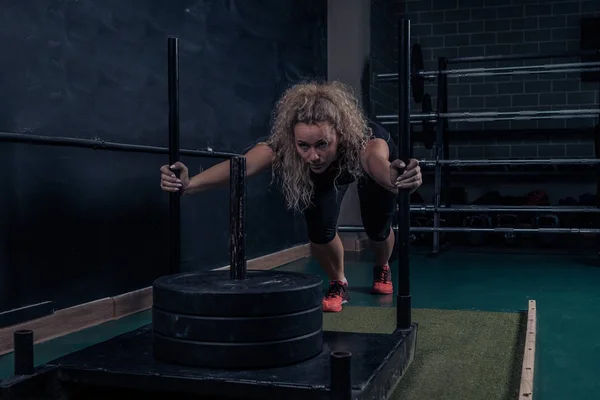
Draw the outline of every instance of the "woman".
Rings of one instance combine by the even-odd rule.
[[[330,283],[328,291],[323,300],[323,311],[338,312],[349,299],[348,284],[344,272],[342,244],[336,228],[342,200],[349,183],[357,182],[362,221],[375,253],[373,293],[392,294],[393,288],[388,262],[394,246],[392,223],[398,190],[414,191],[423,183],[417,160],[411,159],[406,166],[401,160],[390,160],[395,147],[389,133],[380,126],[366,119],[356,98],[348,87],[338,82],[318,83],[310,82],[295,85],[286,91],[276,105],[271,135],[264,141],[259,142],[245,154],[247,176],[252,176],[271,166],[284,194],[288,208],[304,212],[312,254],[327,273]],[[179,162],[172,166],[161,166],[161,188],[168,192],[182,191],[186,196],[229,183],[229,161],[224,161],[189,179],[186,166]],[[175,178],[172,169],[180,169],[180,179]]]

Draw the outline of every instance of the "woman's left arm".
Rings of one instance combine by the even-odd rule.
[[[381,186],[395,193],[400,189],[409,189],[411,193],[418,189],[422,183],[422,177],[418,161],[415,159],[410,159],[407,167],[401,160],[396,160],[390,164],[389,160],[389,148],[386,142],[382,139],[377,138],[368,141],[361,158],[362,165],[366,173]]]

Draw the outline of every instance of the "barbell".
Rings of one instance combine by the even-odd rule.
[[[421,124],[422,128],[422,135],[425,148],[431,149],[435,141],[435,125],[438,119],[446,119],[450,122],[486,122],[520,120],[561,119],[586,118],[596,118],[600,113],[600,109],[576,109],[542,110],[502,111],[464,112],[440,113],[432,112],[432,103],[431,96],[425,92],[422,98],[422,112],[419,114],[410,114],[410,121],[411,125]],[[388,115],[377,115],[376,118],[381,125],[394,125],[398,123],[398,116],[390,114]]]
[[[553,64],[545,64],[526,66],[490,67],[459,69],[454,69],[434,71],[425,71],[422,50],[420,44],[416,43],[411,47],[411,87],[413,98],[416,103],[420,103],[423,99],[425,81],[434,81],[440,74],[452,77],[475,77],[509,75],[539,74],[546,73],[560,73],[590,71],[600,71],[600,62],[585,62]],[[398,73],[383,73],[376,75],[378,82],[394,82],[398,80]]]
[[[595,165],[600,164],[600,158],[560,158],[556,159],[469,159],[465,160],[455,159],[421,159],[419,163],[422,168],[430,168],[439,165],[458,167],[461,166],[467,167],[468,166],[499,166],[522,165]]]
[[[431,100],[429,95],[425,94],[423,98],[422,114],[414,114],[410,115],[411,123],[421,123],[424,119],[431,123],[435,122],[441,118],[447,119],[451,122],[475,122],[490,121],[513,120],[552,119],[584,118],[597,117],[600,113],[600,109],[570,109],[548,110],[497,111],[467,112],[439,113],[429,112],[425,110],[431,110]],[[386,124],[397,123],[397,115],[389,114],[391,115],[377,115],[376,118]]]
[[[476,232],[517,233],[550,233],[573,234],[600,234],[600,229],[590,228],[524,228],[502,227],[475,228],[471,227],[429,227],[417,226],[419,227],[410,227],[410,232]],[[364,232],[364,228],[360,226],[338,226],[338,232]],[[393,228],[396,232],[398,228],[395,225]]]

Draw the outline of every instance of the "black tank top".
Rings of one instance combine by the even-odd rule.
[[[351,184],[355,181],[354,177],[346,170],[340,172],[339,166],[337,162],[333,162],[331,166],[327,170],[320,174],[316,174],[311,171],[311,176],[316,185],[320,187],[330,185],[334,182],[339,185]],[[370,140],[378,138],[383,140],[388,144],[389,150],[389,161],[392,161],[395,151],[395,145],[389,132],[382,126],[374,121],[368,120],[368,126],[372,132]]]
[[[382,139],[388,144],[389,150],[389,158],[390,162],[394,157],[395,151],[395,143],[390,134],[383,126],[373,121],[368,120],[368,125],[372,132],[372,138],[377,138]]]

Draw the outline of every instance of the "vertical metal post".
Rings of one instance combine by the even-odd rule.
[[[335,351],[330,354],[330,374],[331,396],[331,400],[351,400],[352,396],[351,367],[351,353],[343,351]]]
[[[34,342],[33,331],[29,330],[18,330],[14,332],[14,375],[29,375],[33,374],[34,368],[34,355],[33,348]]]
[[[179,161],[179,113],[178,78],[178,38],[169,37],[168,40],[168,94],[169,116],[169,166]],[[180,268],[180,205],[181,195],[179,191],[175,193],[169,193],[169,226],[168,231],[169,239],[169,269],[171,274],[179,272]],[[175,175],[179,178],[179,170],[174,170]]]
[[[246,160],[244,156],[235,157],[230,160],[230,279],[245,279],[247,264],[245,249],[245,212],[246,170]]]
[[[397,329],[409,329],[411,325],[410,265],[410,193],[405,190],[400,190],[397,197],[397,215],[398,229],[396,237],[396,246],[398,257],[398,284],[397,307]],[[398,55],[398,78],[399,98],[398,121],[398,153],[396,157],[407,163],[410,157],[411,148],[410,121],[411,91],[410,84],[411,80],[410,39],[410,20],[400,19],[398,37],[399,44]]]
[[[594,132],[594,154],[596,158],[600,158],[600,120],[596,119],[596,124],[593,130]],[[600,164],[596,164],[595,168],[596,170],[596,207],[600,208]],[[600,235],[596,234],[595,240],[598,248],[600,248]],[[600,105],[600,90],[598,93],[598,101]],[[600,255],[600,251],[598,254]]]
[[[448,62],[446,57],[440,57],[438,60],[438,87],[437,108],[440,113],[447,113],[447,75],[441,72],[447,69]],[[441,216],[438,210],[441,204],[442,174],[442,165],[438,164],[435,167],[434,190],[434,205],[436,209],[434,212],[434,228],[439,228],[441,225]],[[444,159],[444,144],[445,130],[447,123],[447,119],[438,119],[436,126],[436,154],[435,156],[436,160]],[[440,233],[438,229],[433,232],[433,255],[439,254],[440,249]]]
[[[450,176],[451,168],[444,168],[442,172],[442,189],[440,193],[440,202],[450,207]],[[444,159],[450,159],[450,154],[449,141],[450,135],[448,134],[449,128],[449,123],[447,118],[442,119],[443,126],[442,132],[443,154]],[[443,89],[443,113],[448,113],[448,75],[444,74],[442,87]],[[448,67],[448,59],[444,58],[441,66],[445,71]]]

